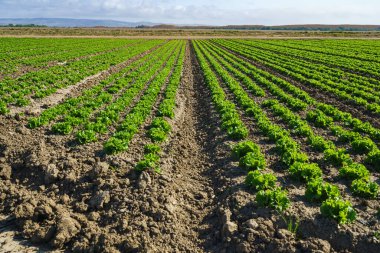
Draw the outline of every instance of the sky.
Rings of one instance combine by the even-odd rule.
[[[0,18],[33,18],[37,17],[52,18],[76,18],[107,19],[136,22],[145,21],[157,23],[180,24],[239,25],[237,24],[266,25],[307,24],[375,24],[380,25],[380,0],[319,0],[315,1],[305,0],[218,0],[214,1],[204,0],[193,0],[189,1],[179,0],[0,0]]]

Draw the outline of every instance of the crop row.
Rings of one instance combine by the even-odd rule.
[[[165,60],[173,52],[174,42],[170,42],[164,46],[134,62],[118,73],[111,76],[97,85],[83,92],[81,96],[69,99],[62,103],[46,110],[37,118],[33,118],[29,120],[29,127],[33,128],[47,124],[61,115],[66,115],[60,121],[52,126],[52,130],[57,133],[64,134],[69,134],[77,127],[81,128],[76,134],[78,142],[85,143],[95,141],[97,133],[106,133],[110,125],[117,122],[122,112],[126,110],[137,95],[142,92],[146,82],[155,74],[165,62]],[[99,113],[95,113],[98,109]]]
[[[157,102],[157,98],[161,91],[166,89],[165,84],[170,83],[170,81],[173,77],[172,73],[173,73],[177,63],[181,55],[181,53],[184,42],[180,41],[180,46],[176,48],[175,53],[170,56],[165,62],[163,69],[151,81],[148,88],[144,92],[138,103],[137,103],[125,117],[115,133],[107,141],[104,145],[104,149],[106,152],[111,154],[127,150],[130,142],[141,126],[152,112],[154,104]]]
[[[262,82],[262,79],[265,78],[271,82],[277,87],[278,87],[295,97],[303,100],[308,106],[317,108],[324,113],[332,117],[334,121],[340,122],[346,126],[346,127],[350,127],[356,132],[368,135],[375,140],[379,140],[380,134],[380,130],[374,127],[368,122],[364,122],[354,117],[348,112],[343,112],[335,107],[325,103],[316,100],[307,93],[299,88],[288,82],[274,75],[262,70],[258,68],[238,57],[220,48],[214,47],[214,48],[219,54],[222,52],[226,60],[234,66],[238,68],[248,75],[255,79],[255,81],[260,83],[260,84],[268,86],[267,82]],[[260,76],[255,75],[256,73]]]
[[[183,45],[179,56],[177,62],[176,66],[172,73],[164,94],[164,99],[160,103],[157,110],[156,115],[152,122],[149,126],[149,130],[145,133],[150,140],[152,142],[147,144],[144,147],[144,156],[135,166],[136,171],[152,170],[158,173],[161,173],[160,164],[161,146],[163,142],[167,140],[172,128],[172,127],[168,121],[167,118],[173,119],[175,115],[174,111],[175,107],[176,98],[177,90],[181,82],[181,77],[183,69],[184,56],[185,52],[185,46]]]
[[[272,59],[268,57],[258,57],[256,51],[252,51],[250,47],[245,47],[232,42],[227,42],[227,47],[250,59],[260,63],[296,80],[302,83],[316,88],[320,90],[334,94],[341,99],[349,101],[357,105],[363,106],[367,110],[380,115],[380,106],[378,102],[380,98],[379,95],[373,94],[356,87],[355,83],[348,84],[343,82],[334,82],[329,80],[329,75],[314,70],[314,72],[305,66],[303,67],[295,61],[293,64],[291,60],[283,61],[276,60],[274,55]]]
[[[53,93],[58,89],[74,84],[79,81],[88,76],[93,75],[114,65],[138,55],[162,43],[162,41],[155,40],[151,41],[147,41],[141,44],[122,49],[103,55],[95,56],[88,59],[83,59],[64,66],[55,66],[48,69],[34,72],[31,72],[16,79],[4,80],[0,83],[0,97],[1,101],[0,106],[0,113],[6,113],[8,105],[13,104],[19,106],[27,105],[30,101],[30,95],[34,98],[40,98],[45,97]]]
[[[65,64],[73,59],[93,54],[116,49],[137,42],[134,40],[122,40],[118,41],[100,40],[89,41],[86,43],[82,40],[72,41],[58,40],[60,43],[53,41],[53,46],[47,46],[44,42],[33,50],[26,51],[18,51],[8,52],[0,56],[1,61],[0,64],[0,75],[6,75],[6,76],[26,67],[30,69],[34,69],[45,66],[48,66],[52,64]],[[22,45],[23,41],[17,43],[18,45]]]
[[[256,43],[258,44],[245,44],[242,46],[249,46],[250,50],[255,52],[255,56],[264,61],[266,59],[271,62],[274,60],[278,61],[282,63],[286,62],[286,63],[294,65],[296,64],[303,68],[308,68],[311,75],[319,80],[329,80],[335,82],[346,84],[348,88],[356,87],[357,90],[370,91],[374,91],[375,94],[379,89],[380,81],[367,76],[363,76],[345,71],[332,67],[327,66],[323,64],[307,61],[309,60],[298,58],[292,55],[284,55],[278,52],[273,49],[269,48],[264,44]]]
[[[369,163],[377,169],[380,169],[377,164],[379,155],[380,153],[374,143],[366,137],[362,137],[359,133],[366,133],[371,137],[378,141],[379,130],[372,127],[368,122],[364,123],[361,121],[352,117],[349,113],[344,113],[332,106],[321,103],[315,101],[305,93],[303,93],[296,88],[290,89],[291,84],[287,84],[277,78],[274,78],[267,75],[268,80],[259,75],[263,71],[255,71],[259,69],[252,67],[249,69],[242,65],[243,62],[247,67],[251,67],[247,63],[237,58],[232,58],[230,53],[222,52],[214,47],[212,48],[232,64],[240,70],[253,78],[256,82],[270,90],[272,94],[276,96],[281,101],[285,103],[293,110],[305,109],[307,105],[316,105],[317,109],[308,112],[308,120],[318,121],[317,124],[327,125],[328,124],[337,129],[332,123],[332,121],[342,121],[343,124],[353,127],[353,131],[350,131],[341,129],[339,132],[351,136],[351,142],[356,143],[366,143],[372,147],[371,150],[368,150],[369,154],[368,159]],[[295,107],[294,97],[292,95],[285,93],[279,86],[275,85],[280,83],[282,87],[292,92],[295,97],[301,97],[306,103],[298,101],[302,106]],[[299,131],[302,131],[302,126],[301,124],[297,126]],[[334,116],[332,118],[328,117],[326,114]],[[335,135],[339,135],[337,131],[334,131]],[[251,84],[250,87],[254,85]]]
[[[274,115],[281,117],[287,124],[293,133],[307,138],[307,140],[313,149],[324,152],[325,160],[336,165],[353,164],[352,158],[342,150],[336,148],[333,142],[324,140],[323,136],[318,136],[314,134],[312,128],[308,125],[307,121],[302,119],[291,110],[285,107],[284,105],[288,106],[293,110],[291,99],[283,99],[283,96],[278,96],[279,92],[272,92],[272,94],[277,96],[283,103],[281,106],[276,100],[268,100],[263,103],[264,106],[272,109]],[[342,127],[332,124],[333,120],[329,117],[325,115],[319,110],[312,110],[307,113],[306,119],[318,127],[329,127],[334,135],[339,136],[338,141],[343,141],[350,142],[353,152],[367,155],[365,159],[368,164],[378,170],[380,153],[377,147],[373,141],[366,137],[362,137],[359,133],[343,129]],[[367,190],[371,188],[373,192],[372,196],[377,197],[378,188],[375,183],[367,182]],[[223,66],[230,70],[231,68],[224,62]],[[368,173],[367,169],[362,164],[360,167]],[[355,191],[356,194],[367,195],[368,197],[369,194],[362,193]],[[239,79],[242,74],[240,73],[238,77]],[[219,61],[223,63],[223,60],[219,59]],[[252,84],[246,88],[248,88],[254,85]],[[225,57],[226,57],[226,54],[221,54]],[[368,181],[369,177],[364,180]],[[354,165],[355,168],[359,166]],[[215,53],[214,56],[218,57]]]
[[[343,55],[335,55],[330,53],[322,52],[313,52],[313,50],[309,50],[301,45],[297,46],[287,44],[287,42],[270,40],[262,43],[269,45],[274,49],[280,53],[283,53],[288,55],[292,55],[303,59],[307,59],[312,62],[316,62],[327,65],[340,68],[349,71],[353,73],[359,73],[365,75],[370,75],[374,77],[380,77],[377,70],[380,66],[379,62],[368,60],[368,58],[360,59],[356,59],[351,57],[347,57],[347,52]],[[342,49],[339,51],[342,52]]]
[[[283,154],[287,154],[288,150],[295,150],[294,155],[297,157],[295,161],[290,160],[287,164],[290,174],[308,182],[306,194],[307,199],[311,199],[311,192],[322,194],[319,188],[328,189],[334,189],[334,193],[330,197],[325,195],[323,200],[322,196],[314,197],[322,201],[321,210],[324,213],[337,219],[341,222],[351,221],[354,217],[354,211],[349,203],[341,199],[339,192],[336,187],[322,181],[322,173],[317,164],[308,163],[306,154],[302,155],[296,142],[291,139],[289,132],[285,131],[278,127],[276,128],[269,120],[263,124],[258,123],[258,127],[271,138],[276,141],[276,145],[280,152],[286,147]],[[278,102],[273,102],[269,100],[261,106],[276,106],[278,115],[283,115],[284,119],[293,124],[293,129],[299,130],[299,127],[303,127],[300,133],[308,136],[310,141],[313,141],[316,146],[321,145],[329,150],[326,154],[326,160],[332,160],[339,151],[331,147],[329,142],[325,141],[321,136],[317,136],[313,134],[311,128],[306,124],[308,123],[295,116],[291,110],[278,106]],[[220,76],[222,80],[231,90],[234,93],[238,103],[250,115],[253,111],[256,116],[260,115],[259,121],[264,113],[263,113],[257,104],[255,108],[243,89],[239,87],[239,83],[231,78],[225,70],[224,71],[210,55],[208,60],[214,63],[214,69]],[[367,177],[366,177],[352,183],[351,187],[354,194],[369,197],[376,197],[378,190],[377,184],[369,182]],[[332,206],[342,210],[347,214],[343,217],[338,217],[336,213],[329,213]],[[271,126],[278,131],[272,131],[268,134],[266,127]],[[353,167],[358,165],[349,160],[350,163],[342,163],[345,165]],[[240,73],[236,78],[241,80],[248,77]],[[277,136],[282,136],[282,131],[286,133],[287,138],[282,138]],[[286,163],[288,160],[283,157],[282,161]],[[228,65],[224,64],[223,67],[227,69]],[[251,82],[250,88],[254,86]],[[237,70],[233,72],[236,74]],[[252,92],[255,93],[257,89]]]
[[[275,208],[280,211],[282,211],[288,208],[290,204],[289,198],[287,196],[287,192],[280,187],[276,187],[277,178],[273,175],[259,172],[266,167],[266,163],[264,155],[261,152],[259,146],[251,141],[245,140],[248,136],[248,131],[243,122],[242,122],[234,104],[228,100],[223,88],[220,86],[218,78],[211,68],[206,56],[202,52],[198,42],[193,42],[194,47],[201,70],[202,69],[205,81],[211,92],[213,102],[218,111],[222,123],[222,127],[226,132],[228,136],[236,140],[244,140],[235,145],[232,151],[231,157],[236,160],[239,160],[239,165],[249,171],[247,175],[246,182],[251,188],[259,191],[256,198],[257,202],[261,205],[269,206]],[[231,136],[227,128],[223,127],[227,118],[232,118],[234,122],[238,123],[238,127],[245,130],[245,134],[238,136]],[[225,114],[227,105],[228,107],[229,114]]]

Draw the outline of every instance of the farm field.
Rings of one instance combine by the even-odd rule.
[[[379,194],[380,172],[380,41],[355,39],[280,39],[210,39],[38,38],[0,38],[0,252],[40,251],[77,252],[380,252],[380,209]]]

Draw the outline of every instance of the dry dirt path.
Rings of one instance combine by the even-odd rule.
[[[163,172],[171,181],[168,187],[172,189],[169,199],[168,207],[176,220],[172,228],[173,233],[169,235],[165,234],[158,235],[165,241],[170,241],[171,243],[167,245],[162,245],[166,251],[171,251],[176,244],[176,249],[182,252],[203,252],[207,240],[201,235],[210,229],[215,225],[208,217],[214,207],[215,197],[213,186],[213,180],[208,170],[212,167],[213,162],[212,149],[208,149],[213,137],[211,131],[208,132],[212,126],[205,124],[211,117],[208,107],[207,100],[201,97],[204,92],[204,85],[201,81],[199,70],[194,65],[194,57],[191,53],[190,44],[188,44],[185,59],[182,85],[177,96],[177,108],[175,113],[176,117],[172,122],[173,128],[173,136],[165,150],[164,166],[162,168]]]

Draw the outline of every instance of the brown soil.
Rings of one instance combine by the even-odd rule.
[[[142,156],[142,146],[148,141],[141,131],[133,141],[130,151],[117,155],[109,156],[98,151],[102,149],[102,142],[79,146],[71,144],[72,136],[51,135],[47,127],[34,130],[26,129],[27,117],[0,116],[0,212],[8,217],[7,221],[0,222],[0,252],[33,252],[56,249],[69,252],[368,252],[378,252],[380,245],[373,232],[380,230],[380,225],[374,214],[378,201],[354,202],[355,208],[360,209],[359,222],[339,227],[335,222],[320,216],[318,205],[308,203],[303,197],[304,187],[288,178],[286,171],[279,164],[273,146],[257,129],[253,122],[244,116],[244,120],[251,130],[249,138],[258,142],[266,153],[270,170],[278,176],[280,184],[288,190],[294,206],[285,214],[287,218],[300,219],[300,226],[296,235],[289,232],[282,218],[272,210],[258,207],[254,200],[254,194],[244,184],[246,172],[238,167],[236,162],[230,159],[231,145],[235,143],[230,141],[219,127],[220,120],[211,100],[210,92],[205,83],[192,46],[188,42],[181,84],[177,96],[176,117],[170,121],[172,128],[169,139],[164,143],[161,162],[162,175],[149,172],[138,173],[133,169],[137,159]],[[150,124],[151,116],[143,126]]]
[[[56,253],[63,252],[60,250],[52,250],[46,247],[42,246],[36,246],[26,239],[22,237],[18,231],[17,232],[17,227],[14,222],[14,218],[4,216],[0,215],[0,252],[22,252],[27,253],[38,252],[43,253],[47,252]]]

